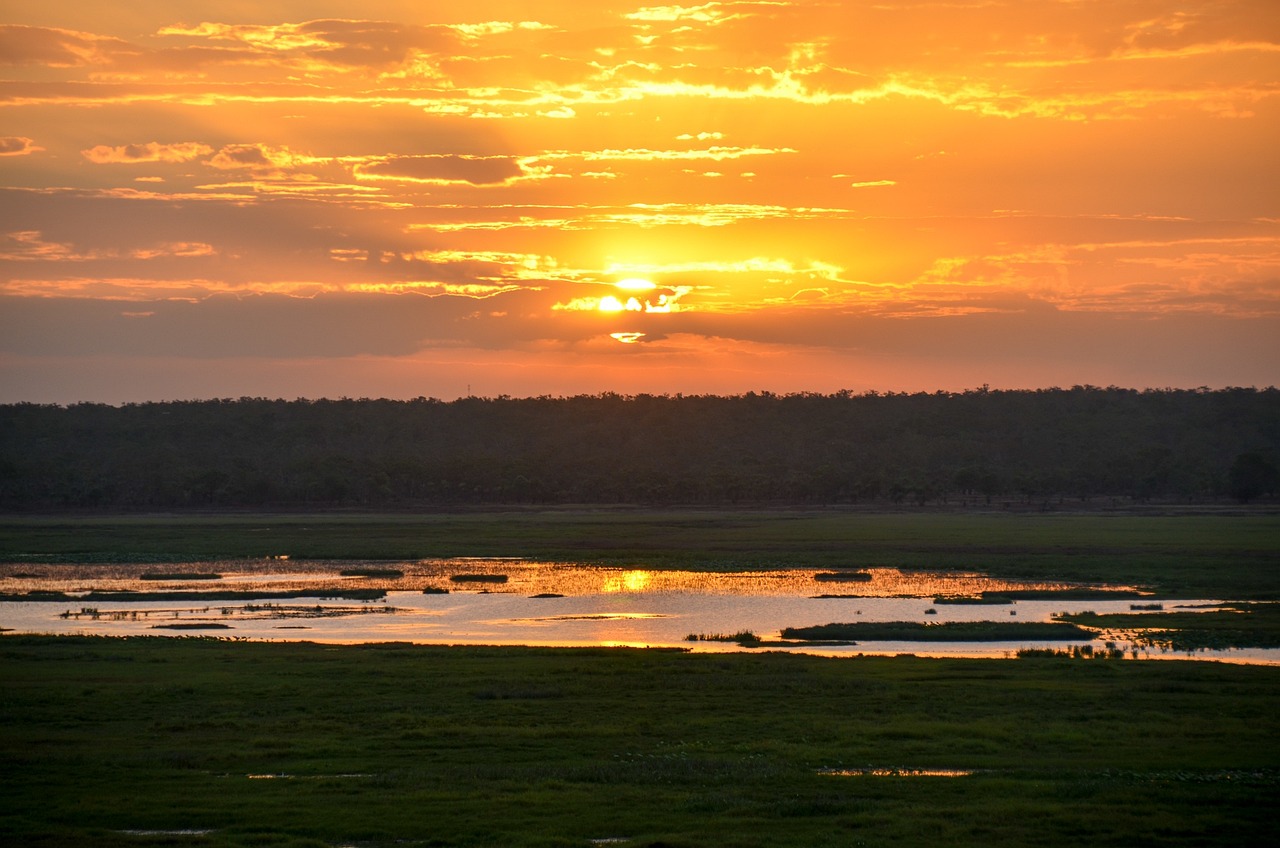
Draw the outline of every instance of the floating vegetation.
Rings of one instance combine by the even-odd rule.
[[[938,605],[1005,605],[1014,603],[1013,599],[1004,594],[984,594],[979,595],[947,596],[940,596],[933,598],[933,604]]]
[[[219,630],[232,629],[230,625],[219,623],[191,622],[179,622],[181,623],[161,624],[153,625],[151,629],[186,630]]]
[[[71,596],[61,591],[49,590],[32,590],[25,593],[0,593],[0,602],[32,602],[65,601],[74,600]]]
[[[1121,600],[1131,598],[1140,598],[1150,596],[1136,589],[1121,588],[1068,587],[1059,589],[1044,589],[1002,590],[994,592],[983,592],[981,596],[1007,599],[1011,601],[1028,600]]]
[[[96,621],[144,621],[154,619],[170,619],[170,625],[153,625],[152,630],[164,627],[171,629],[223,629],[230,625],[199,621],[198,617],[216,614],[223,619],[260,619],[329,618],[374,614],[397,614],[401,609],[386,605],[368,606],[283,605],[268,603],[248,603],[238,606],[168,609],[127,609],[105,610],[95,607],[83,607],[78,611],[67,610],[59,614],[59,618],[79,620],[85,618]],[[172,621],[184,617],[188,620],[176,623]]]
[[[545,592],[529,596],[533,599],[540,599],[563,598],[566,596],[562,594],[551,592]]]
[[[390,579],[399,579],[404,577],[404,572],[398,569],[382,568],[356,568],[340,570],[340,576],[347,577],[375,578]]]
[[[422,594],[426,595],[431,594],[449,594],[449,588],[429,586],[422,589]]]
[[[946,777],[951,778],[969,776],[975,773],[973,770],[963,769],[915,768],[892,767],[890,768],[830,769],[819,769],[818,774],[827,776],[856,777]]]
[[[820,572],[814,574],[814,579],[820,581],[851,582],[870,582],[874,576],[870,573],[865,571],[838,571],[836,572]]]
[[[337,599],[370,601],[383,599],[386,595],[386,589],[313,588],[287,591],[243,591],[235,590],[146,592],[126,590],[115,591],[95,590],[74,598],[61,592],[31,593],[15,596],[0,596],[0,600],[37,601],[66,601],[73,600],[109,602],[182,601],[225,601],[284,600],[303,598]]]
[[[1150,603],[1148,604],[1130,604],[1129,609],[1133,611],[1162,611],[1165,606],[1161,603]]]
[[[483,583],[504,584],[508,582],[508,576],[504,574],[461,574],[454,575],[449,578],[452,582],[463,583]]]
[[[182,581],[205,580],[218,580],[222,578],[222,574],[206,572],[149,572],[140,575],[139,579],[146,581]]]
[[[1037,622],[953,622],[927,623],[903,622],[876,622],[834,623],[817,626],[782,629],[781,635],[784,639],[808,642],[820,640],[946,642],[1092,639],[1093,632],[1077,625],[1060,622],[1045,623]]]
[[[1220,650],[1235,648],[1280,648],[1280,603],[1234,603],[1206,612],[1156,612],[1100,614],[1090,611],[1055,616],[1059,622],[1069,622],[1102,631],[1120,632],[1137,644],[1173,651]]]
[[[761,638],[756,634],[748,630],[744,630],[733,634],[723,634],[719,633],[703,634],[691,633],[685,637],[685,641],[696,642],[715,642],[736,643],[744,647],[758,647],[763,644]]]
[[[937,615],[937,610],[933,608],[925,609],[924,615]]]

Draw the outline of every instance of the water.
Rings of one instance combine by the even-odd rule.
[[[934,598],[1021,590],[1060,591],[1076,587],[1063,583],[998,580],[975,572],[930,573],[881,568],[844,572],[806,569],[720,573],[613,568],[504,559],[429,560],[395,563],[305,562],[271,559],[174,565],[0,565],[0,592],[56,591],[79,597],[91,592],[302,592],[300,598],[235,600],[86,600],[0,603],[0,626],[21,633],[130,635],[205,635],[248,640],[354,643],[398,641],[428,644],[566,646],[638,646],[679,648],[705,652],[743,650],[735,642],[687,641],[689,634],[730,634],[748,630],[769,641],[779,638],[780,629],[840,622],[1048,621],[1059,612],[1129,612],[1136,599],[1026,600],[1008,604],[939,604]],[[969,642],[865,642],[855,645],[789,647],[782,649],[832,655],[911,653],[924,656],[1005,657],[1022,648],[1063,648],[1083,641]],[[1280,665],[1280,650],[1197,651],[1195,657]],[[385,599],[363,601],[326,597],[326,593],[363,587],[388,588]],[[364,567],[404,572],[399,578],[342,576],[338,572]],[[1219,600],[1164,601],[1165,611],[1212,608]],[[220,579],[142,579],[142,574],[217,573]],[[1187,656],[1140,648],[1140,656],[1155,658]]]

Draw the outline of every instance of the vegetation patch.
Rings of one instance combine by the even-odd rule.
[[[1171,612],[1098,614],[1090,611],[1056,616],[1059,621],[1072,623],[1109,633],[1121,634],[1139,644],[1178,651],[1239,648],[1280,648],[1280,603],[1233,603],[1216,610],[1201,612]]]
[[[218,580],[222,578],[222,574],[205,572],[148,572],[140,575],[139,579],[147,581],[182,581],[205,580]]]
[[[150,601],[231,601],[282,600],[304,598],[340,599],[370,601],[384,598],[387,594],[385,589],[349,589],[343,588],[327,589],[317,588],[313,589],[275,591],[170,591],[148,592],[122,591],[93,591],[79,597],[78,600],[127,602]]]
[[[480,583],[503,584],[507,583],[509,579],[508,575],[496,574],[461,574],[459,575],[454,575],[449,578],[452,582],[461,583]]]
[[[1014,603],[1013,599],[1004,594],[992,594],[984,593],[979,595],[957,596],[940,596],[933,598],[933,604],[938,605],[1006,605]]]
[[[685,637],[686,641],[695,642],[701,641],[706,642],[717,642],[736,643],[744,647],[758,647],[764,644],[758,635],[750,631],[745,630],[732,634],[722,634],[718,633],[708,634],[699,634],[691,633]]]
[[[814,579],[820,581],[843,582],[867,582],[872,580],[873,575],[868,572],[862,571],[838,571],[836,572],[819,572],[814,575]]]
[[[1085,639],[1093,639],[1092,631],[1076,625],[1063,622],[1036,622],[1014,623],[992,622],[953,622],[931,623],[909,622],[857,622],[853,623],[834,623],[816,626],[784,628],[780,635],[785,639],[809,642],[816,640],[950,642],[973,642],[1030,640],[1035,641]]]
[[[384,568],[356,568],[352,569],[345,569],[340,571],[340,576],[347,577],[398,579],[404,577],[404,572],[398,569]]]

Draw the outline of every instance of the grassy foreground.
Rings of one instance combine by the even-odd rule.
[[[389,560],[460,556],[515,556],[546,560],[581,560],[657,568],[750,569],[794,566],[820,568],[902,567],[920,569],[972,569],[1001,576],[1150,586],[1164,597],[1215,597],[1239,600],[1280,599],[1280,515],[1274,511],[1151,513],[866,512],[847,509],[639,510],[619,508],[416,514],[225,514],[153,516],[0,516],[0,561],[131,561],[182,562],[286,554],[295,558]]]
[[[28,845],[333,846],[588,846],[606,840],[630,846],[1173,845],[1275,844],[1280,832],[1273,808],[1280,786],[1280,669],[1196,662],[946,661],[909,658],[826,658],[769,654],[706,655],[626,650],[560,650],[244,643],[197,639],[7,638],[0,639],[0,843]],[[976,769],[966,777],[832,776],[823,769]]]

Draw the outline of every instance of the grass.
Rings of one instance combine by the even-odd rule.
[[[401,579],[404,575],[404,571],[398,569],[384,568],[369,568],[364,568],[344,569],[339,572],[340,576],[385,579]]]
[[[1056,616],[1062,622],[1071,622],[1098,630],[1130,633],[1138,643],[1163,647],[1177,651],[1232,648],[1280,648],[1280,604],[1228,604],[1226,609],[1202,612],[1155,612],[1144,614],[1121,613],[1105,614],[1086,612]]]
[[[217,573],[201,572],[149,572],[141,575],[139,579],[153,581],[181,581],[204,580],[219,580],[223,576]]]
[[[317,598],[355,600],[377,600],[385,597],[388,590],[376,588],[352,589],[342,588],[338,589],[314,589],[271,591],[213,590],[205,591],[160,591],[96,590],[72,596],[59,591],[39,590],[23,593],[0,593],[0,602],[28,602],[35,601],[58,602],[88,601],[133,602],[160,601],[248,601],[268,599],[277,600],[304,598]]]
[[[780,634],[783,639],[803,641],[865,641],[966,642],[1093,639],[1093,631],[1069,623],[1015,622],[961,622],[927,623],[899,621],[842,623],[783,629]]]
[[[647,510],[586,508],[426,514],[250,514],[32,516],[0,516],[0,562],[193,562],[286,554],[301,559],[407,560],[456,556],[514,556],[550,561],[586,561],[652,568],[740,569],[790,567],[845,570],[889,566],[917,569],[963,569],[1021,578],[1149,586],[1167,598],[1280,599],[1280,515],[1264,510],[1225,513],[1149,511],[1043,514],[923,512],[882,513],[842,509]]]
[[[743,630],[732,634],[720,633],[711,633],[707,634],[697,633],[691,633],[685,637],[686,641],[695,642],[701,641],[708,642],[716,642],[735,643],[743,647],[758,647],[764,644],[759,636],[750,630]]]
[[[579,650],[234,643],[205,638],[56,638],[0,636],[0,843],[17,845],[362,846],[589,846],[594,840],[618,838],[622,846],[777,846],[1197,845],[1276,844],[1280,829],[1273,810],[1280,774],[1277,669],[1196,662],[1106,662],[943,660],[871,657],[835,659],[762,653],[728,655],[603,649]],[[959,778],[910,777],[931,770],[973,770]],[[210,831],[192,835],[130,835],[127,831]]]

